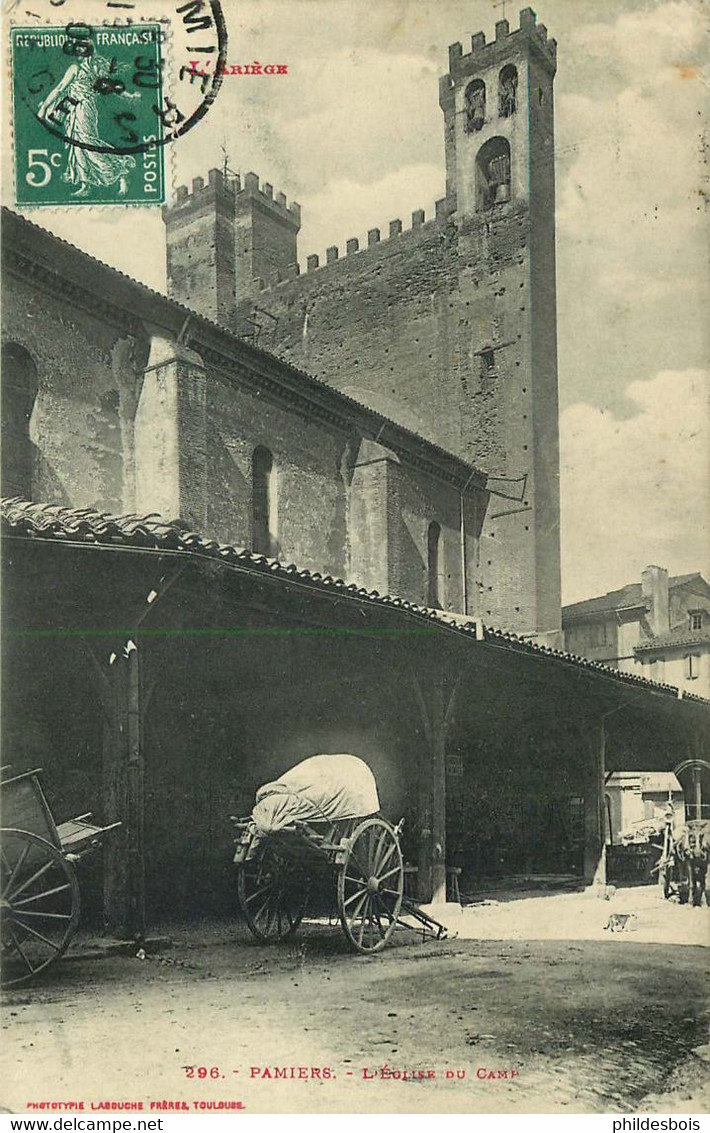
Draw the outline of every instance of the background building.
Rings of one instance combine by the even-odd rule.
[[[564,607],[562,613],[565,649],[570,652],[663,683],[706,697],[710,696],[710,586],[700,573],[669,577],[666,569],[649,565],[642,573],[640,582],[630,584],[618,590]]]
[[[686,611],[681,611],[679,623],[665,631],[643,640],[634,648],[635,671],[649,679],[661,683],[669,684],[710,699],[710,594],[701,594],[699,586],[695,591],[690,591],[691,603]],[[701,579],[706,591],[710,589]]]
[[[606,797],[608,820],[607,836],[613,845],[619,845],[623,836],[629,837],[635,834],[639,841],[647,841],[649,826],[654,825],[659,831],[663,829],[666,812],[670,802],[673,807],[675,824],[682,824],[685,820],[685,798],[683,789],[677,777],[670,771],[645,772],[641,771],[615,771],[608,778],[606,784]]]

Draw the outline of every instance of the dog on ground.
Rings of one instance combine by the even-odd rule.
[[[612,913],[603,929],[613,932],[620,932],[625,931],[631,927],[630,922],[636,919],[636,914],[630,913],[631,914]]]

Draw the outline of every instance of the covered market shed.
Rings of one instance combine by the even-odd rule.
[[[447,868],[460,867],[464,884],[495,873],[575,874],[588,883],[605,877],[604,780],[612,770],[667,770],[708,750],[710,703],[462,619],[365,590],[202,537],[157,517],[117,517],[8,499],[2,505],[4,611],[3,694],[4,761],[16,773],[38,765],[57,817],[91,810],[104,822],[122,821],[96,868],[92,909],[112,932],[139,937],[165,914],[192,916],[235,908],[230,815],[249,813],[257,787],[315,752],[351,752],[366,760],[376,775],[383,812],[395,821],[405,816],[403,843],[421,901],[445,901]]]

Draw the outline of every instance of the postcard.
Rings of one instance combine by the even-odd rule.
[[[3,677],[2,966],[5,1007],[1,1109],[39,1119],[78,1118],[75,1128],[160,1128],[170,1117],[257,1114],[675,1114],[686,1129],[708,1102],[707,865],[710,854],[710,594],[707,204],[707,0],[541,0],[537,9],[498,0],[7,0],[3,11],[2,422]]]

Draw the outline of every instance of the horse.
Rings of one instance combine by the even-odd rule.
[[[706,878],[710,853],[710,823],[702,820],[692,820],[685,824],[675,846],[676,857],[687,888],[688,898],[692,898],[692,904],[697,907],[701,905],[704,894],[707,905],[709,903],[706,885]]]

